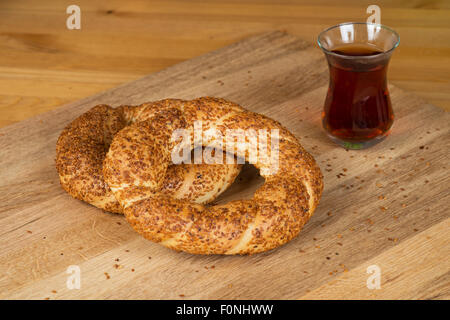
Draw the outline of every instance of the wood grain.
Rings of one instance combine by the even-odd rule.
[[[447,219],[394,247],[369,260],[365,263],[339,276],[305,295],[302,299],[380,299],[448,299],[450,292],[450,260],[440,258],[450,255],[447,232],[450,228],[450,221]],[[367,266],[376,265],[382,270],[383,284],[380,289],[370,290],[361,286],[368,279]],[[434,275],[431,282],[429,276]]]
[[[327,65],[320,51],[297,37],[281,32],[272,32],[256,36],[113,89],[67,105],[0,130],[0,244],[0,297],[41,299],[102,298],[164,299],[169,298],[233,299],[364,298],[449,298],[448,256],[450,245],[448,229],[449,179],[448,172],[449,114],[392,85],[391,94],[396,116],[393,132],[387,140],[370,149],[362,151],[347,151],[330,142],[321,129],[320,117],[328,81]],[[175,252],[145,240],[135,233],[121,216],[107,213],[71,198],[60,188],[53,161],[56,140],[63,127],[74,118],[97,103],[134,104],[167,97],[192,98],[204,95],[221,96],[278,120],[295,134],[317,160],[325,176],[325,191],[317,211],[297,238],[279,249],[252,256],[197,256]],[[222,196],[219,202],[248,197],[261,181],[252,167],[246,169],[236,184]],[[382,272],[382,289],[375,292],[366,288],[367,263],[380,265]],[[81,290],[66,289],[66,270],[71,264],[81,267]]]
[[[341,2],[330,0],[227,0],[196,0],[192,1],[174,0],[155,1],[141,0],[118,1],[86,0],[76,1],[82,11],[82,30],[67,31],[65,22],[67,2],[50,0],[1,0],[0,8],[0,126],[4,126],[121,84],[253,35],[270,30],[284,30],[314,44],[319,32],[325,28],[344,21],[366,21],[366,6],[375,3],[371,0],[348,0]],[[393,56],[389,71],[389,78],[393,84],[412,92],[445,109],[450,111],[450,6],[448,0],[381,0],[376,2],[381,8],[381,22],[397,30],[401,36],[401,44]]]

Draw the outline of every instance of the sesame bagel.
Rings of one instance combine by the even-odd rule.
[[[137,122],[124,128],[115,135],[105,158],[103,169],[104,178],[124,210],[125,217],[134,229],[146,238],[172,249],[197,254],[251,254],[270,250],[286,243],[295,237],[312,215],[319,202],[323,187],[322,175],[312,156],[305,151],[293,134],[276,121],[262,115],[248,111],[236,104],[223,99],[204,97],[190,101],[166,100],[155,103],[160,109],[145,121]],[[179,129],[192,130],[197,120],[202,120],[203,132],[213,129],[226,136],[227,130],[249,130],[254,133],[263,130],[278,130],[277,141],[271,141],[271,146],[276,145],[276,149],[271,150],[269,156],[278,152],[276,171],[272,163],[258,157],[253,164],[258,169],[265,182],[255,193],[251,200],[240,200],[221,205],[206,206],[165,194],[162,190],[163,182],[170,167],[172,152],[179,142],[173,139],[173,133]],[[260,147],[255,139],[246,138],[246,143],[237,144],[234,150],[225,149],[218,138],[203,134],[200,139],[194,135],[192,146],[201,145],[224,150],[228,153],[249,157],[251,151]],[[137,165],[137,159],[143,161],[142,165]]]
[[[56,167],[59,174],[61,186],[73,197],[110,212],[122,213],[123,209],[104,180],[102,171],[103,161],[113,138],[119,131],[128,126],[152,117],[160,108],[159,104],[148,103],[138,106],[123,106],[115,108],[105,105],[97,105],[76,119],[65,128],[59,137],[56,147]],[[182,199],[200,203],[207,203],[212,201],[225,190],[234,180],[241,170],[241,165],[236,164],[222,165],[192,164],[170,165],[160,187],[161,193],[176,199]],[[138,167],[141,159],[137,158],[133,166]]]

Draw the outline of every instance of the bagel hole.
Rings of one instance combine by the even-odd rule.
[[[260,175],[259,170],[251,164],[246,162],[243,167],[240,173],[235,180],[226,191],[223,192],[211,205],[220,204],[224,204],[230,201],[235,200],[247,200],[252,199],[255,192],[260,186],[264,184],[264,178]]]

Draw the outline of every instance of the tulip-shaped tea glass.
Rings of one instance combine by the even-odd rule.
[[[389,134],[394,118],[387,83],[387,68],[392,53],[399,43],[399,36],[394,30],[382,25],[370,23],[345,23],[329,28],[321,33],[318,38],[318,44],[325,54],[328,62],[330,73],[330,81],[322,118],[324,128],[333,141],[348,149],[361,149],[369,147],[381,141]]]

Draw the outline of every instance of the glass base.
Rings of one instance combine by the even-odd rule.
[[[389,135],[382,135],[367,141],[345,141],[338,138],[327,133],[331,140],[337,144],[345,148],[345,149],[358,150],[365,149],[373,146],[384,140]]]

